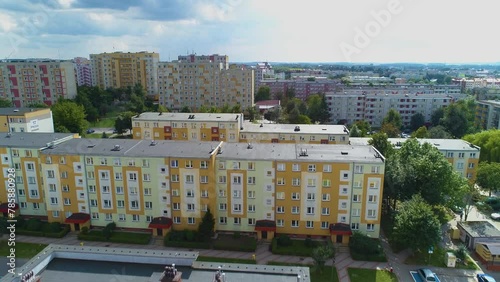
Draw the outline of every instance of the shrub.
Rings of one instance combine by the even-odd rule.
[[[237,239],[241,238],[241,236],[240,232],[234,232],[232,236],[234,238],[232,239]]]
[[[438,219],[441,224],[445,224],[454,217],[452,217],[452,216],[446,207],[442,206],[433,206],[432,209],[434,213]]]
[[[375,244],[373,239],[359,232],[354,232],[354,233],[350,239],[349,246],[351,250],[357,253],[366,254],[370,254],[375,255],[380,253],[381,251],[378,244]]]
[[[467,256],[467,247],[466,249],[465,245],[461,244],[455,252],[456,257],[462,261],[464,264]]]
[[[286,235],[280,235],[277,240],[277,245],[282,247],[291,246],[293,243],[290,237]]]
[[[108,224],[107,223],[106,228],[109,228],[111,230],[115,230],[116,228],[116,223],[114,222],[112,222]]]
[[[49,226],[48,230],[49,229],[51,233],[57,233],[61,231],[61,223],[57,222],[53,222],[48,225]]]
[[[86,226],[85,226],[81,228],[80,233],[80,234],[87,235],[89,232],[89,228]]]
[[[194,232],[191,230],[186,230],[184,231],[185,235],[184,237],[186,240],[187,241],[191,242],[195,240],[196,236],[195,232]]]
[[[14,220],[17,220],[16,224],[16,228],[20,228],[21,229],[26,227],[26,220],[22,217],[18,216],[14,218],[16,219]]]
[[[109,228],[105,227],[102,231],[102,235],[106,240],[110,240],[109,239],[111,236],[113,231]]]
[[[42,227],[43,224],[42,223],[39,219],[29,219],[26,224],[26,229],[29,231],[40,231]]]
[[[316,245],[314,241],[309,237],[307,237],[304,241],[304,245],[307,247],[315,247]]]
[[[184,235],[185,235],[183,231],[181,231],[171,230],[165,237],[165,239],[168,239],[170,241],[184,241]]]

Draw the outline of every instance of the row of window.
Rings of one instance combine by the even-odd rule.
[[[288,136],[288,140],[293,141],[297,140],[296,139],[297,134],[292,134]],[[332,142],[336,141],[336,136],[328,136],[328,141],[332,141]],[[247,134],[245,133],[241,133],[240,135],[240,139],[247,139]],[[299,134],[298,139],[301,141],[306,141],[306,137]],[[312,135],[309,136],[309,141],[316,141],[316,136]],[[260,135],[262,140],[267,140],[270,138],[264,134]],[[252,140],[258,137],[259,135],[249,134],[251,140]],[[287,139],[285,135],[281,135],[280,134],[279,139],[283,141]],[[340,140],[345,142],[346,138],[346,137],[341,135]],[[318,139],[320,140],[325,136],[318,136]],[[277,140],[279,140],[278,139],[274,139]]]
[[[447,158],[453,158],[455,153],[456,152],[447,152],[446,155]],[[458,152],[458,158],[465,158],[465,153],[463,152]],[[476,158],[476,153],[469,153],[469,158]],[[472,167],[474,166],[470,167],[471,163],[469,164],[469,168],[474,168]]]
[[[172,129],[173,128],[187,128],[189,124],[184,122],[180,123],[180,127],[179,126],[177,122],[172,122],[171,125]],[[237,125],[234,123],[230,123],[229,125],[229,129],[236,129]],[[192,130],[197,128],[197,123],[189,123]],[[223,129],[226,127],[224,123],[219,123],[217,128]],[[207,128],[207,124],[205,123],[200,123],[199,126],[201,128]],[[159,128],[159,123],[157,122],[153,122],[153,128]],[[144,122],[144,128],[148,128],[150,127],[150,123],[148,122]],[[139,122],[135,121],[137,122],[134,122],[134,127],[141,127]]]

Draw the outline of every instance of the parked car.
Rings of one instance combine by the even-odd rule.
[[[479,282],[496,282],[496,280],[494,278],[487,274],[477,274],[477,278]]]
[[[493,220],[500,220],[500,213],[493,213],[490,215]]]
[[[93,129],[89,129],[85,132],[87,132],[87,134],[91,134],[95,132],[95,130]]]
[[[430,269],[424,268],[422,268],[417,271],[419,275],[423,281],[428,281],[433,282],[440,281],[435,273],[433,273]]]

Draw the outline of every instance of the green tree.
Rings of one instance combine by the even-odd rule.
[[[481,148],[480,155],[480,162],[486,161],[491,162],[500,162],[500,130],[496,129],[491,129],[493,130],[484,131],[474,134],[467,135],[463,137],[463,139]]]
[[[445,114],[444,108],[439,108],[432,112],[431,117],[431,122],[433,126],[437,126],[440,125],[441,119],[445,118],[444,117],[444,112]]]
[[[325,95],[321,94],[315,94],[309,96],[306,101],[307,105],[307,114],[313,123],[319,122],[320,123],[324,123],[328,122],[330,118],[330,114],[329,113]]]
[[[464,136],[467,132],[469,127],[468,120],[465,112],[463,112],[463,108],[456,104],[451,104],[446,108],[444,117],[441,121],[441,123],[447,130],[449,132],[456,138],[460,138]]]
[[[380,132],[376,132],[378,133],[373,134],[371,139],[367,141],[369,145],[371,145],[377,149],[381,154],[387,158],[388,157],[393,153],[394,148],[390,141],[389,142],[388,137],[386,133]]]
[[[49,106],[48,105],[44,103],[36,102],[37,103],[32,103],[27,106],[30,108],[49,108]]]
[[[246,108],[244,112],[245,119],[252,121],[253,121],[259,118],[259,113],[255,107],[250,106]]]
[[[296,123],[301,124],[311,124],[312,122],[310,118],[306,115],[299,115]]]
[[[136,114],[132,112],[128,111],[129,112],[124,112],[120,114],[119,115],[116,119],[115,122],[115,130],[116,130],[118,134],[122,135],[128,131],[126,130],[132,130],[132,119]]]
[[[335,251],[333,247],[329,245],[322,245],[324,246],[319,246],[313,249],[311,255],[315,265],[320,273],[322,272],[325,265],[328,260],[333,258],[335,255]]]
[[[59,99],[51,108],[54,122],[54,126],[57,132],[68,132],[82,134],[88,126],[88,123],[85,119],[86,115],[83,106],[78,105],[74,102],[69,100]]]
[[[437,245],[441,239],[441,233],[440,224],[430,205],[426,203],[422,197],[418,195],[414,195],[411,199],[402,203],[395,217],[395,221],[393,234],[393,239],[402,246],[408,247],[414,251],[423,251],[428,249],[429,247]]]
[[[400,133],[401,133],[400,129],[397,127],[392,123],[383,123],[381,128],[380,131],[381,132],[385,133],[390,138],[395,138],[400,137]]]
[[[396,129],[400,130],[402,126],[402,121],[400,113],[394,109],[391,108],[388,112],[383,120],[383,124],[387,124],[389,123],[393,125]]]
[[[361,136],[361,132],[358,128],[356,124],[355,124],[351,127],[350,132],[350,137],[363,137]]]
[[[260,101],[269,100],[271,99],[271,94],[269,86],[265,85],[261,85],[263,86],[260,86],[256,94],[255,93],[254,101],[256,102]]]
[[[416,130],[416,131],[412,133],[411,137],[416,138],[429,138],[429,134],[426,126],[421,126],[421,127]]]
[[[476,183],[481,187],[489,192],[490,198],[492,192],[497,192],[500,188],[500,163],[490,162],[483,162],[479,164],[477,172]]]
[[[13,107],[13,105],[11,101],[7,99],[1,98],[0,99],[0,108],[6,108]]]
[[[212,238],[214,234],[215,220],[213,215],[210,210],[209,208],[203,217],[201,222],[199,226],[198,227],[198,234],[199,238],[197,238],[201,241],[207,242]]]
[[[181,110],[179,111],[182,113],[190,113],[192,112],[189,106],[183,106]]]
[[[360,137],[364,137],[368,135],[371,131],[371,127],[369,123],[367,121],[363,120],[358,120],[360,121],[356,121],[355,124],[360,132]]]
[[[415,131],[425,125],[425,118],[423,114],[421,113],[417,113],[411,116],[410,124],[410,127],[412,131]]]
[[[452,137],[450,133],[444,127],[440,125],[436,126],[434,126],[429,129],[428,132],[428,138],[435,139],[452,139]]]

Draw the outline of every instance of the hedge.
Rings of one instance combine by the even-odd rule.
[[[309,247],[306,247],[303,240],[292,240],[293,244],[292,246],[280,247],[278,244],[277,238],[274,238],[271,245],[271,251],[273,254],[284,255],[297,256],[310,257],[312,252],[313,248]],[[300,246],[301,243],[304,246]]]
[[[70,231],[70,227],[66,225],[61,231],[57,233],[53,233],[40,231],[31,231],[24,229],[16,229],[16,234],[30,236],[40,237],[57,238],[61,238],[63,237]]]
[[[139,233],[133,233],[114,231],[108,241],[100,231],[91,231],[87,234],[81,234],[83,233],[78,234],[78,239],[86,241],[97,241],[117,243],[134,244],[140,244],[144,245],[149,244],[151,238],[151,234],[143,233],[145,234]]]
[[[220,250],[236,251],[245,252],[255,252],[257,247],[257,243],[256,239],[252,238],[254,240],[246,240],[240,244],[236,245],[228,244],[225,242],[220,240],[216,240],[213,244],[213,249]]]
[[[176,247],[194,249],[210,249],[210,243],[206,242],[182,241],[171,241],[165,240],[164,243],[165,246],[170,247]]]

